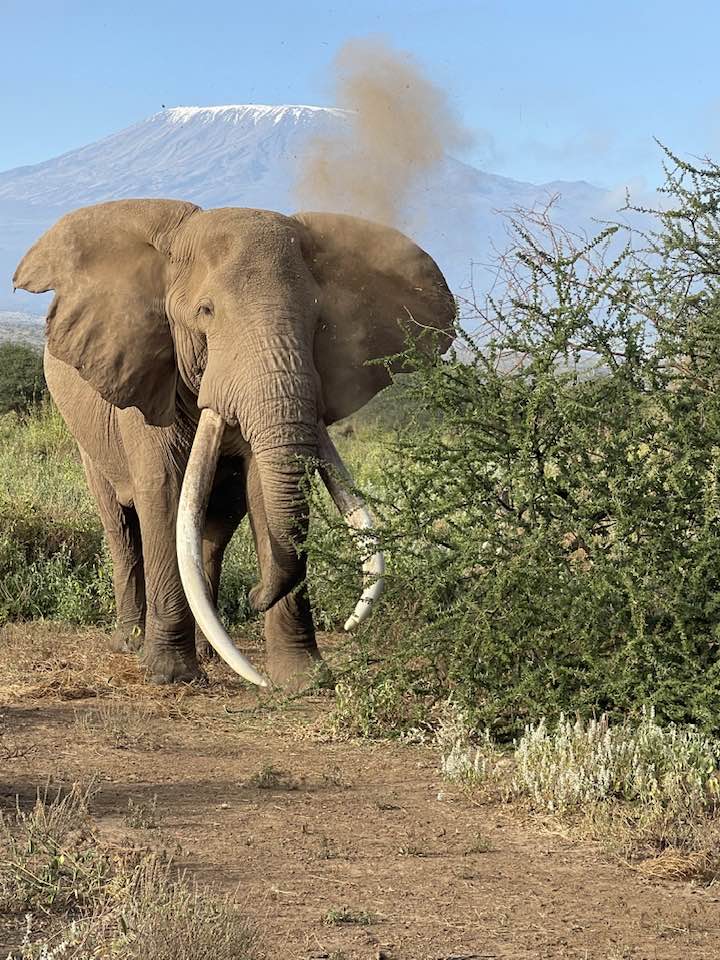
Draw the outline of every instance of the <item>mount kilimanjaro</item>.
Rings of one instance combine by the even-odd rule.
[[[20,291],[12,295],[11,276],[24,251],[62,214],[82,205],[129,197],[172,197],[190,200],[204,207],[235,205],[291,212],[300,206],[292,194],[298,170],[313,138],[336,135],[347,128],[353,115],[340,109],[309,106],[230,105],[226,106],[169,108],[111,136],[44,162],[0,173],[0,310],[41,312],[51,296],[33,297]],[[592,227],[592,217],[608,216],[612,211],[609,194],[584,182],[557,182],[535,185],[489,174],[447,155],[433,171],[419,179],[411,191],[400,226],[434,256],[457,292],[469,279],[471,262],[488,263],[506,244],[505,225],[498,212],[533,206],[559,194],[555,217],[571,230]],[[363,213],[349,206],[342,212]]]

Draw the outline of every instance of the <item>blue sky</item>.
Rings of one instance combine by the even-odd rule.
[[[413,0],[209,0],[192,4],[183,0],[94,0],[0,0],[0,117],[0,170],[40,161],[108,135],[167,106],[250,102],[331,104],[330,64],[337,49],[348,39],[376,35],[413,56],[443,89],[477,140],[465,158],[487,170],[525,180],[584,179],[609,188],[628,183],[651,186],[661,178],[656,136],[682,154],[720,156],[720,6],[717,2],[558,0],[501,2]]]

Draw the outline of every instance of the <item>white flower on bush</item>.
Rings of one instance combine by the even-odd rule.
[[[630,723],[611,725],[606,719],[574,722],[562,717],[551,733],[545,721],[527,727],[515,750],[516,767],[511,787],[514,795],[528,797],[535,807],[552,811],[578,808],[586,804],[613,800],[636,801],[644,805],[658,807],[681,807],[689,811],[707,808],[717,801],[716,774],[720,752],[718,743],[705,737],[692,727],[659,726],[651,709],[645,712],[637,726]]]
[[[504,771],[509,761],[513,777],[504,779],[507,795],[528,799],[535,808],[552,812],[567,811],[613,800],[636,802],[644,806],[692,814],[720,805],[720,743],[704,736],[693,727],[659,726],[653,710],[644,710],[640,722],[611,725],[607,719],[574,722],[562,716],[551,730],[545,719],[527,726],[511,755],[504,755],[486,731],[480,735],[473,731],[464,712],[449,700],[445,705],[435,736],[441,755],[441,769],[446,780],[482,783]]]
[[[46,941],[32,941],[32,935],[34,919],[32,914],[27,913],[25,917],[26,927],[19,954],[8,954],[7,960],[59,960],[67,955],[69,951],[73,948],[72,960],[92,960],[91,956],[81,957],[74,949],[82,944],[82,938],[78,924],[74,922],[64,931],[64,935],[52,945]]]

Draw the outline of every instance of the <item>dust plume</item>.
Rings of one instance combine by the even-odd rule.
[[[336,134],[314,138],[302,163],[295,191],[296,198],[301,208],[350,213],[402,228],[406,204],[411,190],[422,181],[423,176],[440,164],[445,153],[469,145],[470,136],[455,116],[445,93],[427,77],[409,55],[394,51],[380,39],[351,40],[340,49],[333,63],[333,89],[336,105],[352,112],[347,123]]]

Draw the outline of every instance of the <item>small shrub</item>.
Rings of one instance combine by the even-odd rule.
[[[131,798],[128,799],[127,811],[124,817],[124,821],[130,828],[152,830],[157,829],[158,824],[157,813],[157,797],[156,795],[150,800],[146,801],[140,800],[136,801]]]
[[[399,671],[385,674],[380,680],[375,680],[372,673],[366,665],[356,664],[356,672],[352,680],[345,678],[339,681],[335,688],[336,696],[333,710],[325,724],[325,731],[331,738],[340,740],[356,738],[381,739],[401,732],[422,721],[426,715],[427,705],[422,696],[413,684],[413,679]]]
[[[252,786],[262,790],[278,790],[293,791],[299,789],[299,784],[297,780],[290,772],[279,769],[270,764],[265,764],[261,769],[251,776],[248,782]]]
[[[0,820],[0,863],[0,909],[7,911],[26,910],[60,914],[78,914],[89,907],[104,889],[114,873],[112,857],[97,844],[89,817],[88,804],[94,793],[94,787],[74,784],[66,793],[59,788],[53,796],[48,786],[38,795],[32,810],[26,812],[17,807],[14,817],[3,816]]]
[[[550,730],[544,720],[527,727],[515,750],[516,767],[512,783],[513,795],[527,798],[535,808],[551,811],[565,811],[614,800],[638,804],[646,808],[669,809],[679,816],[696,817],[714,811],[720,801],[720,780],[718,774],[720,743],[708,739],[692,728],[660,727],[651,711],[646,711],[638,724],[609,724],[607,719],[572,722],[562,717]]]
[[[26,413],[41,402],[48,394],[44,376],[42,355],[40,351],[26,344],[7,341],[0,343],[0,416],[9,412]]]
[[[91,709],[82,711],[76,710],[74,723],[77,729],[85,735],[100,737],[112,747],[119,750],[139,747],[150,748],[157,746],[157,740],[148,726],[154,715],[153,707],[116,700],[106,700]]]
[[[371,914],[364,910],[353,909],[348,906],[344,906],[337,908],[330,908],[323,918],[323,923],[328,926],[346,925],[368,925],[373,922],[373,918]]]
[[[554,725],[544,720],[528,726],[511,751],[501,751],[486,732],[479,739],[463,715],[453,717],[453,706],[448,707],[449,718],[435,734],[445,778],[465,786],[489,789],[504,799],[522,801],[535,811],[565,818],[628,860],[651,860],[647,872],[669,877],[694,877],[708,882],[720,876],[720,769],[720,742],[704,736],[697,729],[658,725],[652,710],[644,711],[639,722],[610,723],[607,719],[571,722],[562,716]]]

